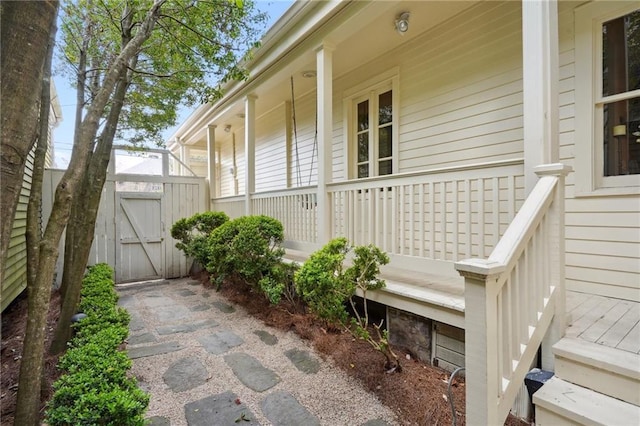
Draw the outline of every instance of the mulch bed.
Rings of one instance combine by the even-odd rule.
[[[222,295],[230,301],[242,306],[251,315],[261,320],[267,325],[286,331],[294,331],[302,338],[310,341],[317,350],[348,374],[358,380],[382,402],[393,410],[405,425],[452,425],[451,407],[448,401],[447,388],[450,373],[442,369],[420,362],[403,349],[394,347],[394,351],[401,359],[402,373],[386,373],[384,367],[385,357],[364,341],[354,339],[349,333],[327,327],[325,323],[309,314],[303,313],[287,302],[274,307],[261,295],[254,293],[249,286],[239,283],[226,283],[220,290]],[[463,379],[456,376],[452,388],[458,426],[465,424],[465,384]],[[529,424],[510,415],[505,424],[509,426],[521,426]],[[211,287],[207,275],[203,274],[198,277],[204,286]]]
[[[1,349],[0,358],[1,362],[0,379],[0,425],[13,425],[18,384],[18,380],[24,335],[25,335],[28,305],[25,291],[8,306],[2,314]],[[42,384],[41,405],[41,419],[44,415],[45,405],[52,395],[52,384],[58,378],[60,374],[56,367],[58,360],[58,356],[45,353],[45,362],[44,383]],[[53,336],[60,309],[60,296],[58,292],[52,292],[47,322],[45,347],[47,350]]]

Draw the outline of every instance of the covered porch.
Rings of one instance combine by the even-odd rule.
[[[565,327],[564,253],[565,177],[571,169],[560,164],[558,96],[559,92],[558,3],[548,2],[312,2],[295,4],[266,36],[263,45],[250,62],[250,80],[230,84],[223,100],[200,108],[177,131],[171,147],[187,165],[191,157],[206,158],[211,210],[225,211],[231,218],[255,213],[271,216],[283,222],[289,259],[301,261],[334,237],[345,236],[354,244],[375,244],[390,254],[391,262],[382,272],[388,286],[371,297],[388,306],[466,330],[467,420],[479,424],[501,424],[512,406],[542,344],[542,367],[552,369],[554,360],[550,347],[563,336]],[[407,11],[409,30],[401,34],[398,23]]]

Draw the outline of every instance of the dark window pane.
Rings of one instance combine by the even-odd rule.
[[[612,176],[632,174],[640,174],[640,98],[604,104],[603,118],[604,124],[604,176]]]
[[[604,23],[602,28],[603,46],[602,58],[603,88],[603,97],[634,90],[640,89],[640,9],[629,14]]]
[[[379,123],[380,125],[388,123],[392,121],[392,91],[389,91],[379,95]]]
[[[368,133],[358,134],[358,162],[369,161],[369,152]]]
[[[379,129],[379,147],[378,158],[384,158],[392,156],[392,127],[390,126]]]
[[[392,174],[392,160],[386,160],[379,162],[379,176]]]
[[[357,123],[357,131],[361,131],[369,129],[369,101],[365,101],[358,104],[357,107],[358,122]]]
[[[365,178],[369,176],[368,165],[369,164],[361,164],[359,165],[358,166],[358,178]]]

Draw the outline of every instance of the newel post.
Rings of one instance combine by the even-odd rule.
[[[499,375],[497,330],[498,326],[497,287],[497,279],[505,269],[504,265],[482,259],[468,259],[455,263],[455,269],[465,278],[465,358],[466,390],[466,420],[468,425],[484,425],[501,424],[504,420],[498,419],[498,406],[501,382]]]
[[[534,171],[539,178],[546,176],[554,176],[558,179],[549,212],[550,226],[550,256],[551,284],[554,288],[554,299],[555,306],[553,318],[541,346],[541,364],[543,369],[554,372],[554,356],[552,352],[552,346],[564,336],[566,327],[565,252],[565,177],[572,171],[572,167],[559,163],[537,166]]]

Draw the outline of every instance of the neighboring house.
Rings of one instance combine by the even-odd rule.
[[[536,364],[557,373],[535,396],[537,423],[639,424],[640,416],[640,1],[562,2],[299,1],[269,31],[247,65],[251,75],[247,81],[227,84],[222,100],[199,107],[171,137],[168,148],[188,166],[208,177],[211,209],[225,211],[231,216],[266,213],[283,221],[289,257],[301,260],[335,236],[347,236],[354,244],[377,244],[393,259],[384,272],[388,287],[372,297],[385,305],[392,339],[397,328],[410,327],[413,338],[398,342],[419,356],[449,369],[466,364],[468,424],[501,424],[520,392],[525,374]],[[206,173],[192,158],[208,160]]]
[[[27,223],[27,208],[31,185],[31,181],[35,151],[35,146],[28,156],[24,174],[23,185],[15,215],[9,248],[5,265],[4,278],[2,284],[0,306],[2,311],[26,288],[27,280],[27,257],[25,236]],[[49,117],[49,143],[45,161],[45,167],[50,167],[53,162],[53,155],[52,132],[62,119],[61,108],[53,80],[51,86],[51,105]]]

